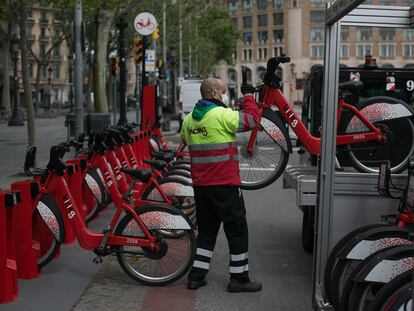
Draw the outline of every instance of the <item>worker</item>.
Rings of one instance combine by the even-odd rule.
[[[192,112],[185,117],[181,131],[181,137],[184,143],[188,145],[191,159],[191,171],[195,198],[198,229],[196,257],[188,277],[187,288],[195,290],[207,284],[206,276],[208,272],[219,229],[222,222],[229,246],[230,254],[229,262],[230,281],[227,288],[229,292],[256,292],[262,290],[262,285],[249,280],[248,251],[248,228],[246,218],[246,211],[242,194],[239,188],[241,183],[239,169],[236,133],[253,129],[259,123],[259,111],[254,99],[254,87],[250,85],[242,85],[241,91],[244,96],[243,111],[234,111],[226,106],[226,86],[223,81],[213,78],[206,78],[200,86],[201,97]]]

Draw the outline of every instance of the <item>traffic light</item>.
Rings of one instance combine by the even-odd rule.
[[[142,38],[138,37],[135,37],[134,41],[133,54],[134,59],[136,63],[140,62],[142,60],[143,54],[142,56],[143,46],[143,42]]]
[[[165,65],[163,60],[161,57],[157,59],[156,66],[158,69],[158,77],[160,80],[165,78]]]
[[[158,40],[160,36],[159,31],[158,25],[153,32],[152,35],[152,39],[154,40]]]
[[[118,65],[117,63],[117,59],[116,57],[112,57],[111,60],[111,72],[112,76],[116,76],[117,74],[117,69]]]

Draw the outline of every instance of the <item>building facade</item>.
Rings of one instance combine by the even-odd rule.
[[[28,42],[28,47],[33,53],[29,52],[28,59],[28,67],[32,93],[35,102],[40,102],[40,107],[45,107],[50,103],[56,107],[68,104],[69,96],[69,80],[68,69],[69,71],[68,50],[66,40],[59,39],[58,29],[60,28],[59,12],[55,11],[50,7],[45,7],[37,5],[33,5],[28,8],[28,14],[26,26],[26,30]],[[23,86],[21,76],[21,67],[20,60],[21,56],[19,53],[18,72],[20,84],[20,105],[24,106]],[[36,82],[37,70],[40,70],[40,77],[39,81],[40,91],[39,98],[35,100]],[[13,63],[11,60],[9,70],[10,68],[9,76],[12,77],[13,73]],[[3,68],[0,66],[0,76],[4,75]],[[45,60],[43,65],[39,66],[39,60]],[[16,37],[20,37],[18,31]]]
[[[241,84],[241,66],[246,66],[251,79],[254,84],[260,83],[265,72],[266,64],[268,58],[285,54],[291,58],[291,62],[280,66],[279,71],[284,81],[284,93],[292,102],[301,101],[303,96],[302,81],[307,76],[314,65],[323,63],[324,52],[325,8],[325,0],[227,0],[227,6],[233,24],[241,33],[241,39],[238,40],[236,49],[233,54],[233,66],[220,65],[217,73],[231,85]],[[403,29],[368,27],[346,27],[341,27],[340,60],[341,65],[352,67],[357,67],[363,63],[365,56],[369,54],[376,58],[378,66],[397,67],[414,66],[414,29]],[[367,0],[363,4],[413,6],[412,0]]]

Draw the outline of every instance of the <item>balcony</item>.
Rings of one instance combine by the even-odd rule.
[[[39,19],[40,26],[41,25],[48,25],[49,24],[49,20],[46,18],[43,18]]]
[[[35,20],[33,17],[27,17],[27,20],[26,21],[28,25],[32,25],[35,24],[36,21]]]
[[[50,36],[44,35],[43,36],[41,35],[40,34],[39,39],[41,42],[49,42],[50,40]]]

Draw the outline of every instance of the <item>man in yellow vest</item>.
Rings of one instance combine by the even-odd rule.
[[[258,109],[254,99],[254,87],[250,85],[242,85],[241,90],[244,96],[243,105],[243,111],[233,111],[222,102],[226,92],[226,86],[223,81],[213,78],[207,78],[202,83],[200,89],[202,99],[198,101],[191,114],[187,115],[183,122],[181,133],[182,141],[188,145],[191,159],[191,169],[196,205],[198,229],[196,258],[188,277],[187,289],[196,289],[207,284],[206,278],[219,229],[222,221],[229,246],[230,252],[230,282],[228,286],[228,292],[256,292],[262,289],[262,284],[249,281],[248,254],[248,231],[245,207],[242,194],[239,188],[240,180],[236,133],[251,130],[259,123]]]

